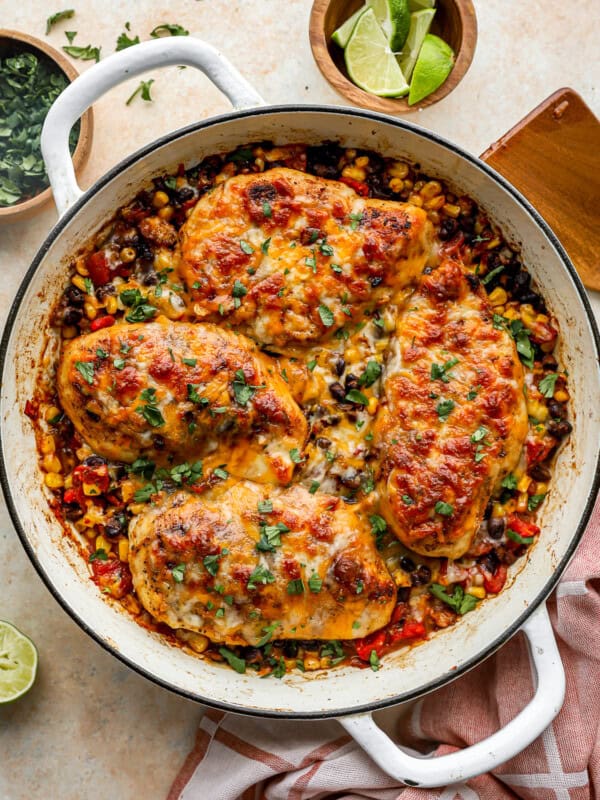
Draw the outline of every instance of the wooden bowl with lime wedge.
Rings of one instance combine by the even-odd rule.
[[[435,15],[429,32],[438,36],[450,45],[455,54],[455,63],[447,79],[432,93],[416,104],[409,106],[407,97],[381,97],[359,88],[349,77],[342,48],[332,40],[332,34],[364,4],[364,0],[314,0],[310,18],[309,36],[313,55],[322,74],[335,90],[353,104],[373,110],[393,114],[406,114],[425,108],[438,102],[455,89],[466,73],[473,59],[477,38],[477,22],[472,0],[437,0],[435,4]]]

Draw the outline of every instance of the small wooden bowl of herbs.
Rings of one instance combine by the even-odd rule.
[[[40,149],[40,137],[44,121],[50,107],[58,96],[78,74],[65,56],[39,39],[23,33],[0,29],[0,223],[22,220],[36,213],[52,197]],[[92,112],[89,108],[70,132],[70,146],[75,169],[82,167],[88,157],[92,138]]]

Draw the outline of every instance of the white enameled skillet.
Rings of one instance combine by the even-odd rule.
[[[236,713],[300,719],[335,717],[389,774],[409,785],[437,786],[462,780],[497,766],[524,748],[549,724],[562,705],[565,677],[544,604],[573,554],[590,515],[598,485],[600,387],[598,335],[585,292],[560,243],[540,216],[510,184],[479,160],[429,131],[384,115],[345,108],[289,105],[270,107],[217,51],[197,39],[182,37],[145,43],[108,57],[74,81],[60,97],[47,117],[41,142],[60,218],[29,267],[10,312],[1,345],[1,482],[15,528],[36,569],[65,610],[99,643],[144,676],[186,697]],[[557,460],[548,500],[542,505],[542,538],[526,559],[517,563],[503,592],[421,646],[386,657],[379,672],[344,667],[325,674],[291,674],[280,680],[264,681],[188,655],[137,624],[102,595],[89,577],[87,568],[50,510],[39,467],[32,425],[24,413],[25,401],[34,394],[37,366],[51,357],[54,346],[47,338],[49,313],[63,290],[70,258],[116,211],[157,175],[247,142],[270,139],[276,143],[339,141],[345,146],[364,147],[419,163],[426,174],[440,177],[478,201],[510,241],[521,246],[522,258],[560,324],[561,359],[569,374],[574,429]],[[171,133],[128,157],[83,194],[76,184],[67,144],[69,130],[85,109],[111,87],[152,67],[182,63],[202,69],[231,100],[235,111]],[[520,629],[528,639],[538,687],[529,705],[503,729],[471,748],[435,759],[419,759],[396,747],[372,719],[372,711],[419,697],[447,683],[484,660]]]

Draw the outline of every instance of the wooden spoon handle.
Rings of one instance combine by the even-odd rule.
[[[481,158],[505,177],[530,201],[550,225],[567,251],[585,286],[590,289],[600,291],[600,225],[597,220],[600,206],[600,122],[578,94],[567,87],[555,92],[484,152]]]

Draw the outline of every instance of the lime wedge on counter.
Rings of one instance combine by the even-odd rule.
[[[366,10],[366,5],[360,8],[339,27],[333,32],[331,39],[342,48],[345,48],[353,31],[355,25],[359,17]]]
[[[350,77],[355,84],[366,91],[379,96],[396,97],[406,94],[409,88],[396,59],[389,46],[386,36],[378,23],[372,8],[368,8],[358,19],[345,50],[345,62]]]
[[[428,32],[435,13],[435,9],[424,9],[411,14],[411,23],[409,33],[400,58],[399,63],[406,80],[410,81],[423,41]]]
[[[408,6],[408,0],[368,0],[368,4],[373,10],[377,20],[387,38],[391,50],[397,53],[401,51],[408,35],[410,24],[410,12]]]
[[[37,650],[31,640],[8,622],[0,620],[0,704],[11,702],[24,694],[31,688],[36,676],[38,660]]]
[[[408,101],[409,105],[414,105],[429,95],[444,83],[451,71],[454,64],[454,53],[451,47],[439,37],[428,33],[425,37],[414,68]]]
[[[412,12],[418,11],[425,8],[434,8],[435,4],[435,0],[409,0],[409,10]]]

